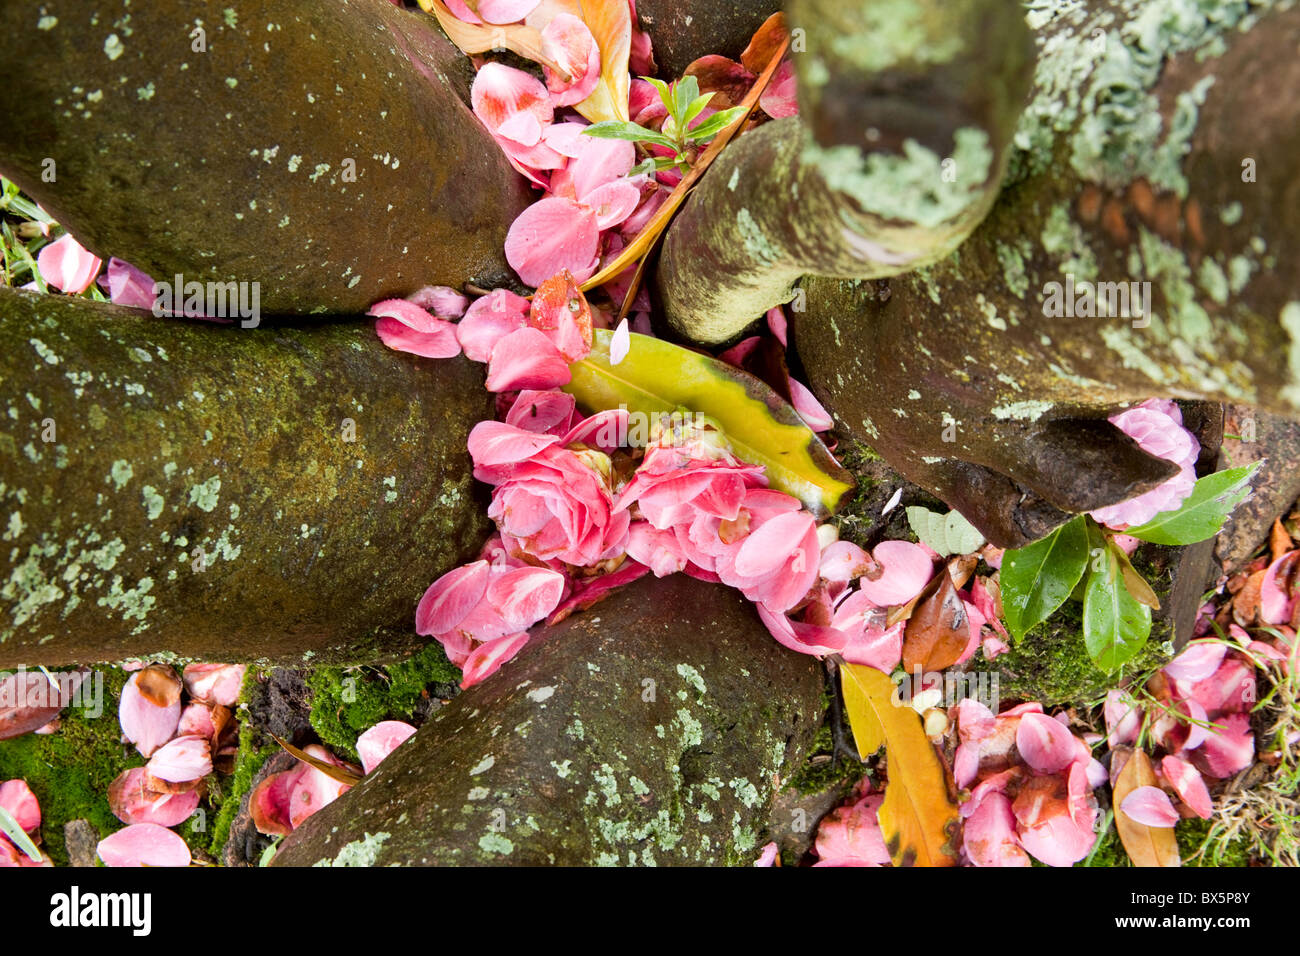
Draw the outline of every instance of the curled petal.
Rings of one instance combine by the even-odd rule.
[[[487,561],[482,560],[453,570],[443,575],[428,588],[417,607],[416,618],[416,632],[422,635],[444,634],[455,630],[485,595],[489,578],[489,566]]]
[[[544,65],[547,87],[556,106],[570,106],[580,103],[591,95],[600,79],[600,52],[592,32],[583,21],[571,14],[559,13],[541,30],[542,53],[557,66],[558,71]]]
[[[510,660],[528,643],[529,635],[525,632],[506,636],[481,645],[470,654],[463,667],[463,678],[460,686],[464,689],[481,682],[496,672],[502,665]]]
[[[541,200],[528,207],[512,224],[507,234],[505,248],[507,261],[525,283],[535,288],[549,278],[567,269],[579,283],[593,275],[597,259],[599,232],[596,212],[574,200],[560,197],[549,197]]]
[[[1213,803],[1207,787],[1201,774],[1189,763],[1174,755],[1168,755],[1161,760],[1160,769],[1165,779],[1182,801],[1195,813],[1203,819],[1209,819],[1213,811]]]
[[[1179,816],[1168,796],[1163,790],[1154,786],[1142,786],[1136,788],[1127,795],[1120,805],[1120,810],[1127,816],[1136,822],[1149,827],[1164,828],[1172,827],[1179,821]]]
[[[70,235],[65,234],[57,240],[43,247],[37,255],[37,266],[46,283],[69,294],[79,295],[90,286],[101,267],[101,260],[86,250]]]
[[[864,576],[860,581],[860,588],[872,602],[881,607],[905,604],[918,595],[933,575],[933,561],[920,546],[906,541],[883,541],[872,550],[874,559],[881,567],[881,574],[873,580],[870,576]]]
[[[1055,773],[1070,765],[1076,754],[1076,742],[1072,734],[1058,721],[1041,714],[1026,714],[1020,719],[1016,733],[1016,744],[1021,756],[1030,767],[1040,773]]]
[[[569,364],[545,333],[533,328],[524,328],[511,333],[493,347],[486,386],[489,391],[500,392],[522,389],[544,389],[565,385],[572,379]]]

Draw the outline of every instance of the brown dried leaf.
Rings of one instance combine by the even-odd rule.
[[[331,764],[317,758],[290,744],[275,734],[271,734],[274,740],[287,752],[333,779],[349,786],[354,786],[363,779],[361,774],[353,772],[345,767]]]
[[[751,72],[758,73],[771,61],[776,52],[790,38],[783,13],[777,12],[769,17],[755,33],[741,56],[741,64]]]
[[[949,574],[938,574],[926,587],[905,627],[902,655],[903,668],[910,673],[940,671],[956,663],[970,640],[970,627],[966,609]]]
[[[721,55],[712,54],[697,59],[688,66],[683,76],[696,76],[701,93],[714,93],[708,105],[712,108],[720,110],[733,107],[741,103],[756,80],[756,75],[737,62]]]
[[[1270,545],[1271,563],[1276,561],[1295,547],[1293,540],[1283,525],[1280,519],[1275,519],[1270,535]]]

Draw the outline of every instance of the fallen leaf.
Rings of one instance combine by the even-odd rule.
[[[1293,540],[1283,525],[1280,519],[1275,519],[1270,535],[1270,547],[1271,563],[1276,561],[1295,547]]]
[[[1181,863],[1174,828],[1155,828],[1136,822],[1122,811],[1121,806],[1127,796],[1139,787],[1159,785],[1147,754],[1140,750],[1132,750],[1114,782],[1112,797],[1115,824],[1122,843],[1133,865],[1139,867],[1179,867]],[[1116,747],[1116,756],[1129,749]]]
[[[495,50],[507,49],[525,58],[554,69],[559,67],[543,54],[540,29],[522,23],[503,25],[465,23],[453,15],[442,0],[418,0],[421,8],[435,16],[446,35],[462,52],[470,55]]]
[[[286,751],[301,761],[318,770],[337,782],[352,786],[362,781],[362,775],[351,771],[345,767],[332,764],[314,757],[289,743],[275,734],[271,734],[272,738]]]
[[[784,53],[783,45],[789,40],[789,33],[783,12],[778,12],[771,15],[758,29],[741,55],[741,62],[744,67],[752,72],[758,72],[773,59],[779,49]]]
[[[630,353],[615,367],[610,360],[611,330],[594,330],[591,354],[571,365],[572,381],[563,388],[590,412],[623,407],[650,420],[685,409],[708,416],[720,425],[738,458],[765,467],[770,486],[800,499],[818,518],[832,515],[854,490],[853,477],[837,463],[822,441],[803,422],[793,408],[756,377],[716,359],[649,336],[632,334]]]
[[[905,671],[913,673],[919,670],[924,673],[940,671],[956,663],[969,642],[970,626],[967,613],[950,573],[939,573],[933,578],[922,593],[916,607],[905,626],[902,654],[902,664]]]
[[[953,842],[958,826],[958,809],[949,794],[947,773],[925,732],[921,717],[910,707],[892,703],[897,687],[889,677],[873,668],[840,662],[841,684],[855,740],[882,741],[886,748],[888,772],[884,799],[877,816],[895,866],[956,866],[957,858]]]

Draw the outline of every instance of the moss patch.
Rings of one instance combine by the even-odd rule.
[[[306,678],[311,694],[311,725],[324,743],[340,755],[356,761],[355,742],[360,733],[382,720],[411,720],[423,715],[431,696],[450,696],[460,679],[460,670],[449,662],[440,645],[435,643],[427,646],[406,660],[383,668],[318,667]]]

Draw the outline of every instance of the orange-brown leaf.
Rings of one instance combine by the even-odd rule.
[[[939,573],[928,584],[905,627],[902,655],[903,668],[910,673],[919,670],[923,672],[940,671],[956,663],[969,642],[970,634],[970,623],[965,607],[949,573]]]
[[[745,68],[757,74],[771,61],[777,50],[782,48],[788,39],[789,33],[783,13],[777,12],[769,17],[755,33],[741,56],[741,62]]]
[[[1112,796],[1115,824],[1122,843],[1133,865],[1139,867],[1177,867],[1181,865],[1177,842],[1173,827],[1152,828],[1133,820],[1120,809],[1125,798],[1136,789],[1143,786],[1158,786],[1157,780],[1148,756],[1142,750],[1134,750],[1124,765],[1114,783]],[[1119,759],[1123,754],[1117,753],[1112,759]]]
[[[1286,553],[1294,549],[1293,540],[1283,525],[1280,519],[1275,519],[1270,535],[1270,548],[1271,562],[1275,562]]]
[[[887,847],[896,866],[955,866],[957,861],[953,840],[958,828],[958,809],[950,797],[945,769],[935,749],[926,736],[921,719],[911,707],[894,705],[895,685],[886,674],[869,667],[844,663],[840,664],[846,707],[857,738],[860,729],[854,723],[854,713],[871,715],[867,732],[878,732],[886,747],[888,774],[884,800],[877,815]]]

